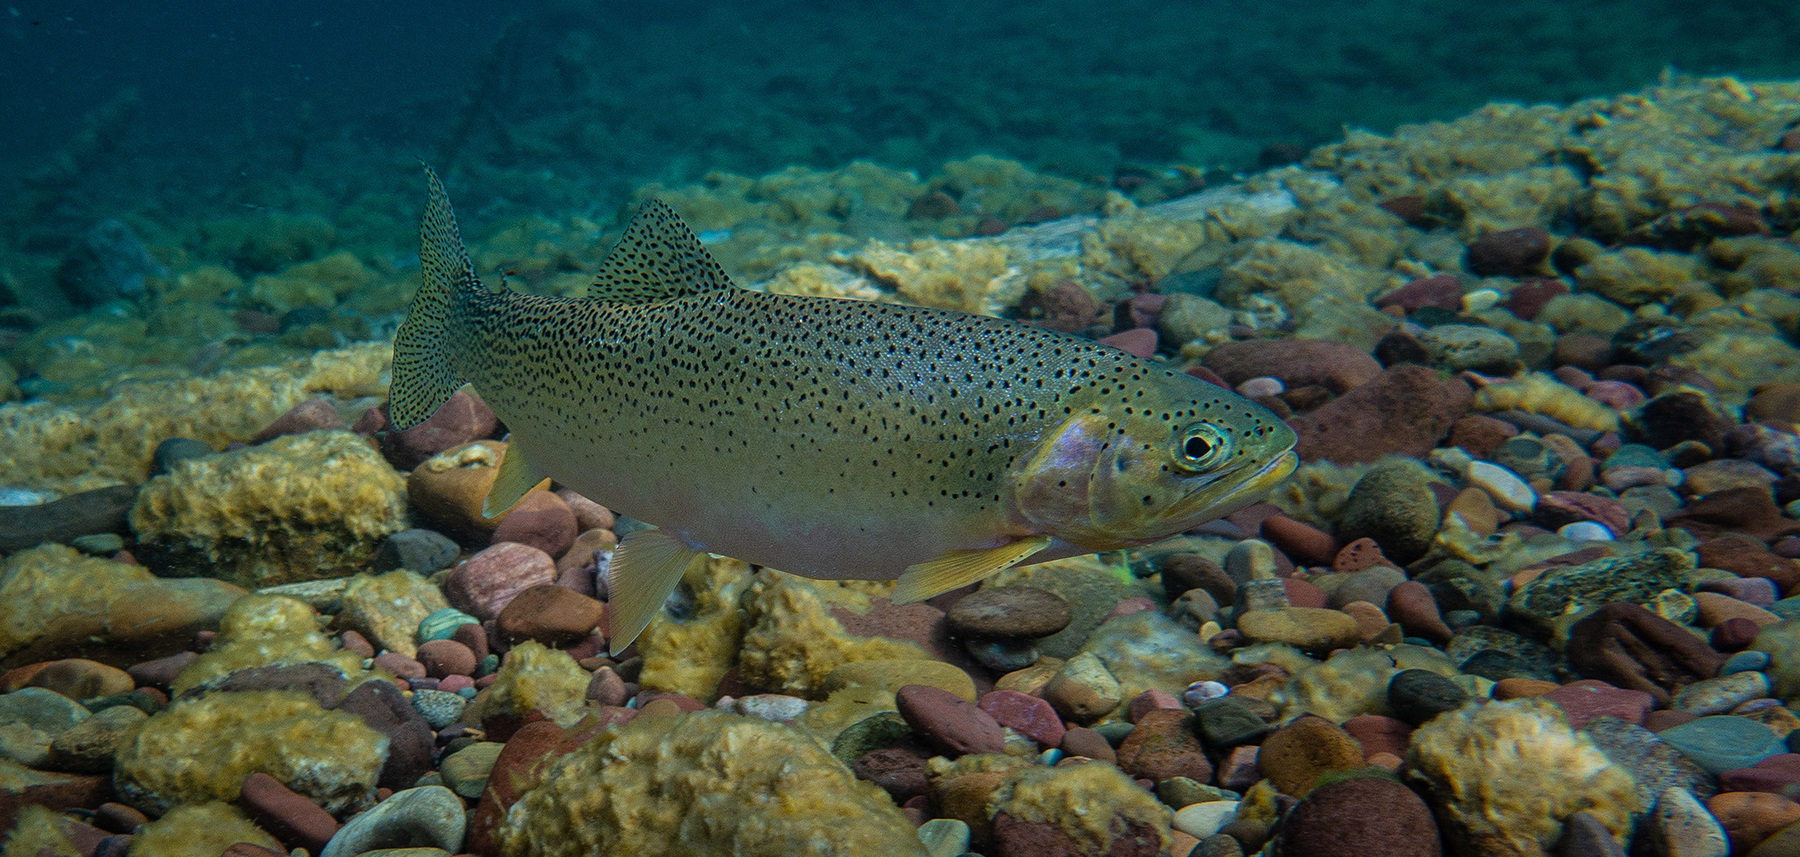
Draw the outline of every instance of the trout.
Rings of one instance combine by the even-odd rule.
[[[906,604],[970,584],[1011,566],[1153,543],[1254,502],[1295,469],[1295,434],[1280,418],[1246,398],[1163,365],[1084,339],[993,317],[878,302],[771,294],[737,287],[670,207],[647,201],[601,264],[587,297],[569,299],[490,290],[476,276],[440,180],[427,168],[429,199],[421,227],[422,282],[395,339],[389,409],[398,431],[423,422],[465,383],[473,387],[512,433],[483,514],[497,516],[548,479],[656,528],[626,534],[606,569],[609,649],[617,655],[649,624],[688,567],[711,553],[818,579],[897,580],[892,601]]]

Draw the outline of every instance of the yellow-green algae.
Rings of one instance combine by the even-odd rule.
[[[279,437],[261,445],[180,462],[143,486],[129,518],[144,557],[179,576],[212,576],[252,588],[349,574],[366,566],[383,537],[407,527],[405,481],[364,437],[339,429]]]
[[[495,681],[478,696],[465,715],[467,722],[477,722],[498,715],[522,716],[534,710],[542,712],[545,717],[566,728],[574,725],[584,715],[585,695],[592,676],[564,651],[546,647],[534,641],[525,641],[509,651],[496,676]]]
[[[1126,833],[1129,825],[1135,822],[1156,834],[1165,850],[1171,843],[1169,832],[1173,812],[1113,765],[1094,763],[1065,767],[1027,766],[1014,769],[1000,781],[988,801],[989,818],[1003,812],[1018,820],[1051,825],[1069,836],[1086,853],[1105,854],[1115,838]]]
[[[133,381],[116,384],[98,401],[64,405],[43,401],[0,405],[0,464],[12,486],[65,493],[147,480],[155,446],[171,436],[196,439],[216,449],[247,439],[297,404],[324,394],[344,400],[385,393],[391,347],[383,341],[316,353],[279,365],[222,371],[210,377]]]
[[[680,693],[700,701],[714,698],[720,681],[736,660],[744,626],[743,612],[738,603],[753,577],[749,565],[739,560],[714,556],[688,570],[681,585],[689,595],[692,608],[687,618],[678,620],[661,610],[635,642],[643,661],[639,682],[644,689]]]
[[[743,599],[750,616],[750,626],[745,633],[738,663],[741,679],[752,687],[815,699],[821,696],[825,677],[839,666],[853,661],[924,658],[927,654],[915,644],[876,637],[862,638],[852,637],[832,615],[824,593],[829,592],[849,602],[848,609],[856,609],[855,602],[861,600],[863,612],[868,609],[865,591],[876,588],[892,588],[890,583],[811,581],[787,574],[760,574]]]
[[[415,571],[399,569],[379,575],[357,575],[349,580],[339,599],[340,608],[333,623],[336,628],[355,630],[363,635],[378,648],[413,657],[417,650],[417,632],[422,619],[449,606],[440,589]]]
[[[604,732],[542,770],[525,788],[496,833],[502,852],[513,857],[585,857],[608,854],[648,857],[717,853],[754,857],[829,857],[833,855],[922,855],[926,853],[912,826],[878,787],[858,780],[817,743],[795,730],[762,720],[709,710],[667,717],[643,717]]]
[[[1437,717],[1414,732],[1407,756],[1406,776],[1423,787],[1448,840],[1469,852],[1498,857],[1538,857],[1548,854],[1562,833],[1562,819],[1585,810],[1607,827],[1622,844],[1631,827],[1633,814],[1643,810],[1632,775],[1612,762],[1585,734],[1574,731],[1558,707],[1538,700],[1513,700],[1466,707]]]
[[[11,829],[6,834],[5,847],[0,849],[0,857],[81,857],[82,852],[63,831],[66,819],[58,813],[39,805],[29,804],[20,809]]]
[[[1527,372],[1505,383],[1490,384],[1477,391],[1474,401],[1475,409],[1482,411],[1517,410],[1550,417],[1573,427],[1609,431],[1618,429],[1618,416],[1616,411],[1543,373]]]
[[[234,805],[218,802],[177,807],[158,819],[138,829],[132,839],[126,857],[217,857],[232,845],[243,842],[281,853],[283,848],[281,844],[242,814]]]
[[[376,781],[388,749],[388,738],[365,725],[359,717],[348,712],[322,709],[310,693],[295,690],[216,693],[178,701],[152,717],[116,756],[114,782],[122,798],[147,812],[160,813],[183,804],[236,800],[241,782],[252,773],[266,773],[335,814],[362,808],[373,800]]]
[[[179,673],[171,685],[172,692],[178,695],[207,682],[246,668],[318,662],[332,666],[352,681],[366,677],[359,656],[338,648],[322,629],[323,620],[305,602],[283,595],[255,594],[239,598],[224,612],[211,647]]]
[[[212,579],[160,580],[143,567],[84,555],[68,546],[53,543],[18,552],[0,565],[0,666],[6,667],[65,656],[68,651],[79,649],[85,656],[123,665],[176,652],[189,644],[195,631],[216,628],[229,606],[246,593],[242,588]]]

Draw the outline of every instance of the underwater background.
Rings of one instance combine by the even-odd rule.
[[[351,855],[404,844],[441,854],[1448,855],[1800,854],[1800,3],[1304,2],[578,2],[15,4],[0,12],[0,855]],[[388,425],[393,338],[421,281],[422,162],[444,178],[479,277],[532,295],[582,296],[641,201],[667,201],[738,284],[760,291],[965,310],[1099,341],[1233,390],[1290,423],[1302,465],[1264,501],[1156,546],[1023,566],[921,604],[894,605],[889,582],[810,580],[720,556],[697,564],[630,649],[607,655],[610,549],[644,526],[558,484],[498,519],[480,514],[506,448],[506,425],[470,391],[406,432]]]

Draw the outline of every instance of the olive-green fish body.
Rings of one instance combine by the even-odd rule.
[[[689,562],[709,551],[815,578],[902,579],[895,600],[918,600],[1014,564],[1153,542],[1250,503],[1293,468],[1293,432],[1274,415],[1237,395],[1165,367],[1085,340],[984,316],[871,302],[768,294],[736,288],[667,207],[651,202],[605,262],[590,298],[553,298],[489,292],[473,275],[435,176],[424,233],[425,284],[397,338],[391,412],[398,428],[421,422],[462,383],[472,384],[513,433],[489,506],[498,512],[546,477],[660,529],[628,535],[609,569],[615,652],[647,622]]]

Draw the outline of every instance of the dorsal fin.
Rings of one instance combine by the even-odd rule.
[[[644,203],[621,239],[602,262],[595,281],[590,287],[589,297],[596,300],[631,304],[653,302],[735,287],[723,269],[675,212],[660,200],[652,198]]]

